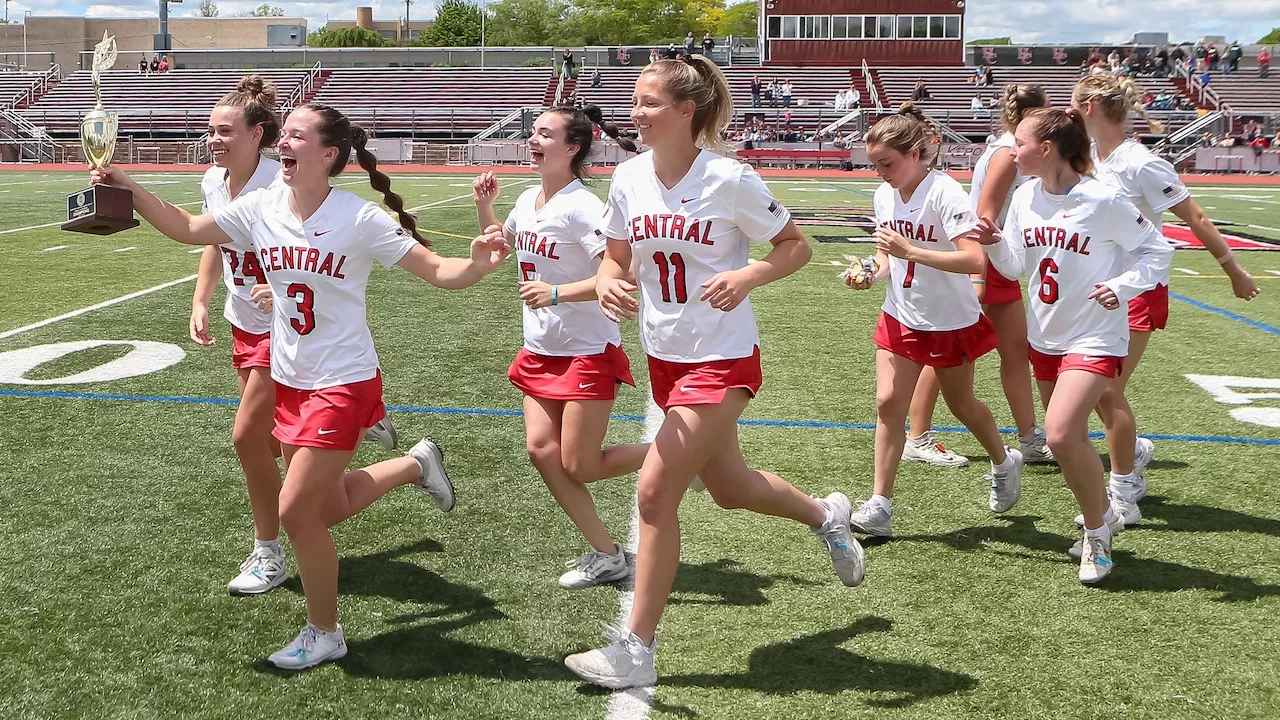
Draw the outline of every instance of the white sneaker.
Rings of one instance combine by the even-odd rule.
[[[1135,460],[1132,486],[1133,493],[1129,499],[1135,503],[1144,498],[1147,492],[1147,483],[1144,472],[1155,457],[1155,443],[1147,438],[1139,437],[1135,445]]]
[[[1055,463],[1056,459],[1047,443],[1047,439],[1043,431],[1038,427],[1033,429],[1031,439],[1019,437],[1019,449],[1022,454],[1026,464],[1039,463]]]
[[[565,665],[573,672],[586,681],[610,689],[623,689],[656,685],[657,679],[654,662],[657,636],[648,648],[628,629],[602,623],[605,637],[612,642],[605,647],[571,655],[565,658]]]
[[[927,431],[918,439],[907,436],[903,451],[902,460],[920,462],[942,467],[954,468],[965,467],[970,462],[966,458],[946,449],[941,442],[937,441],[934,431]]]
[[[1020,499],[1021,489],[1021,477],[1024,466],[1024,460],[1020,451],[1006,448],[1007,456],[1013,460],[1013,467],[1005,472],[992,471],[984,476],[984,480],[990,483],[989,498],[989,507],[991,511],[998,513],[1006,512],[1014,507]]]
[[[891,519],[891,513],[877,505],[873,505],[868,502],[858,501],[857,510],[852,512],[850,519],[850,526],[852,530],[871,536],[888,537],[892,536]]]
[[[849,521],[851,514],[851,505],[849,499],[843,493],[835,492],[823,499],[814,498],[828,510],[828,521],[822,526],[812,531],[826,546],[836,573],[844,585],[851,587],[859,585],[865,577],[865,555],[862,547],[850,532]]]
[[[1108,525],[1113,538],[1126,528],[1125,518],[1121,511],[1117,506],[1114,498],[1111,498],[1112,520]],[[1083,549],[1083,545],[1084,523],[1082,515],[1077,515],[1076,522],[1081,534],[1081,538],[1076,541],[1068,551],[1070,556],[1078,559],[1082,557]]]
[[[564,563],[570,569],[559,578],[559,585],[564,588],[573,589],[583,588],[623,579],[627,576],[628,571],[623,550],[619,547],[616,554],[609,554],[593,550],[576,559]]]
[[[228,583],[228,594],[235,596],[262,594],[284,583],[288,578],[283,550],[277,553],[266,547],[255,547],[253,551],[239,567],[239,574]]]
[[[334,632],[326,632],[308,623],[293,641],[280,650],[268,657],[267,662],[278,668],[290,670],[300,670],[313,667],[327,661],[339,659],[348,653],[341,626]]]
[[[420,466],[420,478],[417,488],[433,497],[441,511],[448,512],[454,508],[456,499],[452,484],[443,462],[443,450],[432,440],[426,437],[406,453],[417,460]]]
[[[1085,536],[1082,540],[1083,552],[1079,569],[1079,580],[1083,583],[1088,584],[1097,583],[1107,576],[1114,566],[1111,558],[1112,536],[1098,537],[1091,537]]]
[[[365,431],[363,438],[364,442],[370,442],[378,444],[385,450],[390,451],[396,449],[398,442],[398,435],[394,426],[388,417],[384,416],[378,423]]]
[[[1127,501],[1109,489],[1108,494],[1110,507],[1114,517],[1118,519],[1116,532],[1140,523],[1142,519],[1141,510],[1137,503]],[[1083,515],[1077,515],[1074,520],[1077,527],[1083,530],[1084,526]]]

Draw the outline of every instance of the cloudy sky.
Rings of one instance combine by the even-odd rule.
[[[1251,44],[1280,23],[1280,0],[1035,0],[969,0],[966,39],[1011,35],[1015,42],[1123,42],[1139,31],[1170,31],[1174,39],[1191,40],[1202,35],[1222,35]],[[155,16],[157,0],[116,0],[107,4],[76,0],[12,0],[9,4],[10,18],[21,18],[27,9],[36,15],[85,15],[93,17],[120,17]],[[392,19],[404,14],[404,1],[383,0],[339,2],[274,0],[271,4],[283,7],[288,15],[307,17],[309,28],[316,29],[329,20],[354,20],[355,5],[372,4],[377,19]],[[222,16],[247,12],[260,4],[262,0],[216,0]],[[410,13],[414,19],[433,16],[438,0],[415,0]],[[169,6],[172,16],[195,15],[199,0],[187,0],[182,4]]]

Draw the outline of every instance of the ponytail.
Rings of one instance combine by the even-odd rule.
[[[1090,138],[1086,129],[1082,113],[1076,109],[1041,108],[1028,113],[1026,120],[1034,123],[1033,134],[1038,141],[1049,141],[1053,143],[1061,157],[1068,162],[1073,170],[1082,175],[1090,174],[1093,169]]]
[[[1077,109],[1082,109],[1086,103],[1094,101],[1108,119],[1121,126],[1126,126],[1131,111],[1146,120],[1153,131],[1159,134],[1165,132],[1163,123],[1149,117],[1141,102],[1141,94],[1137,86],[1129,78],[1106,73],[1086,77],[1079,81],[1073,90],[1072,103]]]
[[[592,123],[600,128],[603,134],[611,138],[621,147],[625,150],[633,153],[637,152],[637,145],[628,137],[622,136],[618,128],[615,124],[604,119],[601,111],[596,105],[588,104],[580,110],[587,118]]]
[[[419,234],[414,216],[405,210],[403,199],[397,194],[391,191],[391,180],[386,174],[377,169],[377,163],[375,155],[366,149],[368,137],[366,131],[358,125],[351,125],[351,145],[359,164],[368,174],[372,188],[382,194],[384,204],[396,214],[400,224],[415,240],[425,247],[430,248],[432,244]]]
[[[580,109],[570,106],[556,106],[546,112],[563,117],[566,144],[577,145],[578,149],[570,160],[570,171],[575,178],[585,183],[589,181],[590,175],[587,168],[588,162],[594,150],[592,125],[600,127],[602,133],[615,140],[620,147],[629,152],[636,152],[637,148],[632,140],[621,133],[615,124],[604,119],[601,111],[597,106],[588,104]]]
[[[888,146],[905,155],[914,150],[920,150],[920,161],[930,169],[937,168],[941,149],[942,135],[932,121],[912,102],[902,103],[898,114],[882,118],[874,124],[866,136],[867,145],[877,144]]]
[[[663,87],[677,103],[692,100],[695,106],[691,127],[692,136],[696,145],[717,152],[724,152],[727,148],[722,136],[733,120],[734,114],[733,99],[724,74],[715,63],[702,55],[688,55],[676,60],[661,60],[647,65],[641,74],[655,75],[659,78]]]
[[[1002,98],[1002,126],[1005,131],[1012,133],[1028,111],[1037,108],[1048,107],[1050,103],[1046,94],[1041,86],[1032,84],[1010,84],[1005,87]]]

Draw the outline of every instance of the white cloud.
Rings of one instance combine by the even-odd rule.
[[[967,39],[1010,36],[1015,43],[1088,42],[1114,43],[1127,42],[1137,32],[1168,32],[1173,41],[1192,41],[1203,35],[1224,35],[1229,40],[1238,39],[1245,44],[1254,43],[1274,26],[1280,26],[1280,0],[1250,0],[1246,3],[1199,0],[970,0],[966,4]]]

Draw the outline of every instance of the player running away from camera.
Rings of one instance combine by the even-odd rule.
[[[886,297],[875,333],[877,425],[875,435],[874,494],[852,516],[854,530],[876,536],[891,536],[892,493],[906,439],[903,430],[918,380],[924,367],[933,367],[948,407],[984,447],[991,459],[988,505],[997,514],[1011,509],[1020,499],[1023,458],[1019,450],[1006,449],[989,408],[974,396],[974,361],[998,346],[994,328],[982,312],[968,276],[983,272],[986,260],[977,239],[977,221],[961,184],[935,168],[940,147],[934,126],[909,102],[897,114],[881,119],[867,135],[867,150],[878,175],[884,180],[874,195],[877,252],[875,273],[845,273],[846,285],[863,291],[880,279],[888,282]]]
[[[569,107],[555,107],[536,118],[528,144],[532,166],[542,182],[520,194],[502,229],[517,256],[525,343],[508,370],[509,380],[523,392],[527,453],[551,493],[590,544],[592,550],[570,563],[558,582],[565,588],[581,588],[625,578],[628,571],[622,547],[614,542],[600,518],[585,484],[638,471],[648,447],[639,443],[601,449],[619,384],[635,385],[617,325],[602,314],[596,301],[595,278],[607,242],[599,227],[605,206],[585,185],[595,125],[632,153],[636,146],[602,118],[599,108],[589,105],[580,110]],[[474,194],[481,228],[500,224],[492,206],[499,194],[499,180],[489,171],[474,180]]]
[[[1019,449],[1026,463],[1053,462],[1054,458],[1042,430],[1037,424],[1028,353],[1026,321],[1019,282],[1002,277],[988,261],[985,272],[971,277],[985,315],[995,327],[998,344],[1001,383],[1019,435]],[[1003,92],[1002,135],[987,146],[975,166],[969,195],[970,207],[979,215],[994,218],[1002,225],[1014,190],[1028,179],[1015,168],[1012,157],[1013,130],[1026,112],[1049,104],[1043,89],[1036,85],[1009,84]],[[931,429],[933,414],[940,389],[933,368],[925,367],[914,394],[909,416],[911,429],[902,458],[951,468],[967,465],[967,459],[948,450],[936,440]]]
[[[609,241],[595,282],[600,307],[611,320],[639,318],[641,341],[648,357],[653,400],[665,416],[640,469],[637,494],[639,528],[634,601],[628,620],[606,630],[609,646],[566,657],[566,666],[591,683],[614,689],[654,684],[658,624],[667,603],[679,561],[681,540],[678,507],[694,476],[699,476],[717,505],[790,519],[804,524],[825,544],[840,580],[851,587],[863,581],[863,550],[848,532],[849,500],[839,492],[817,500],[773,474],[746,467],[737,436],[737,420],[762,382],[757,327],[748,294],[754,288],[784,277],[803,266],[812,255],[808,244],[752,168],[714,153],[733,114],[731,95],[721,71],[705,57],[695,56],[649,64],[636,81],[631,116],[643,143],[653,149],[618,166],[613,175],[602,228]],[[771,243],[769,254],[752,265],[747,262],[750,242]],[[634,266],[636,285],[625,279]],[[629,295],[639,287],[639,302]]]
[[[255,532],[254,548],[227,587],[231,595],[252,595],[264,593],[288,580],[284,551],[279,542],[279,497],[281,481],[276,459],[280,454],[279,442],[273,437],[275,388],[270,372],[271,292],[251,244],[232,242],[221,246],[207,245],[202,255],[192,303],[189,331],[192,340],[205,348],[216,344],[209,327],[208,309],[219,276],[227,288],[223,315],[231,326],[233,368],[237,369],[240,397],[233,429],[233,444],[244,472]],[[218,210],[240,195],[268,187],[280,177],[280,162],[261,155],[263,149],[274,146],[281,130],[275,113],[276,87],[255,74],[243,78],[237,88],[222,98],[210,115],[208,146],[214,163],[201,180],[204,213]],[[385,418],[366,434],[366,438],[390,439],[394,448],[394,432]]]
[[[397,265],[438,287],[454,289],[473,285],[502,261],[510,249],[497,226],[472,241],[470,258],[444,258],[432,252],[366,147],[366,133],[330,106],[311,104],[298,107],[287,118],[279,144],[283,183],[244,194],[209,214],[193,215],[155,197],[114,167],[92,171],[94,181],[130,189],[138,212],[163,234],[187,244],[251,244],[276,300],[273,314],[271,368],[275,385],[275,436],[281,443],[286,471],[279,498],[280,518],[293,547],[306,598],[308,622],[295,639],[267,660],[283,669],[304,669],[345,655],[347,650],[337,615],[338,559],[329,528],[352,516],[397,486],[415,485],[431,495],[441,510],[450,511],[455,501],[440,448],[429,439],[419,442],[406,456],[343,474],[366,430],[384,416],[381,372],[365,317],[366,286],[372,264]],[[341,173],[353,148],[373,187],[399,217],[399,225],[374,203],[329,185],[329,179]]]
[[[1157,233],[1162,236],[1164,211],[1171,211],[1184,222],[1230,277],[1235,296],[1248,301],[1259,293],[1255,280],[1239,264],[1220,233],[1184,186],[1171,164],[1149,151],[1142,143],[1128,138],[1127,127],[1131,110],[1145,117],[1137,88],[1129,78],[1109,74],[1087,77],[1076,84],[1071,103],[1083,118],[1093,142],[1092,159],[1096,177],[1116,189],[1121,196],[1137,207]],[[1142,519],[1137,503],[1146,493],[1145,469],[1154,458],[1154,442],[1137,436],[1136,419],[1127,403],[1112,407],[1109,400],[1123,401],[1126,384],[1141,360],[1153,332],[1165,328],[1169,310],[1169,269],[1167,265],[1156,286],[1131,299],[1128,307],[1130,338],[1125,365],[1114,383],[1118,391],[1105,397],[1098,411],[1108,429],[1108,445],[1111,464],[1109,487],[1112,498],[1128,526]]]
[[[1046,410],[1045,425],[1048,441],[1084,516],[1079,580],[1085,583],[1097,583],[1112,570],[1112,535],[1124,525],[1108,502],[1101,460],[1088,435],[1089,414],[1102,403],[1124,404],[1123,398],[1103,399],[1120,391],[1113,379],[1119,376],[1129,345],[1128,301],[1157,285],[1170,265],[1173,252],[1152,223],[1118,191],[1094,178],[1083,116],[1076,110],[1043,109],[1033,110],[1016,128],[1014,158],[1020,172],[1035,179],[1016,190],[1002,232],[991,218],[982,218],[983,241],[993,266],[1006,277],[1027,277],[1032,291],[1027,315],[1032,366]]]

